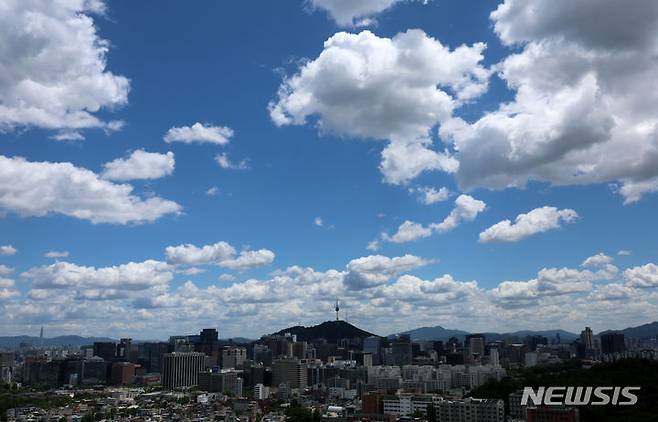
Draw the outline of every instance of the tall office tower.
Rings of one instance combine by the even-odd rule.
[[[122,338],[117,346],[116,352],[116,356],[119,360],[126,361],[131,361],[131,352],[132,338]]]
[[[500,361],[499,352],[497,348],[491,348],[489,352],[489,362],[492,366],[497,367],[501,366],[500,365]]]
[[[242,396],[243,380],[239,375],[239,371],[229,370],[223,370],[219,372],[204,371],[199,373],[198,384],[199,388],[205,391],[212,392],[221,392],[238,397]]]
[[[485,351],[485,336],[481,334],[470,334],[465,337],[465,346],[468,352],[467,363],[472,363],[479,360],[484,355]]]
[[[135,372],[137,365],[129,362],[121,361],[123,362],[113,362],[111,369],[111,381],[112,385],[128,385],[133,384],[135,376]]]
[[[210,358],[210,365],[214,366],[218,365],[220,358],[220,348],[218,330],[210,328],[212,329],[204,329],[200,332],[199,341],[196,350],[203,353]]]
[[[585,347],[585,349],[589,350],[594,348],[593,333],[590,327],[587,327],[581,332],[580,337],[581,341]]]
[[[160,373],[162,369],[162,356],[169,351],[169,344],[165,342],[149,342],[145,343],[140,343],[138,354],[139,358],[138,361],[144,368],[147,373]]]
[[[398,365],[396,366],[408,365],[412,363],[412,347],[411,340],[409,335],[396,335],[391,341],[391,350],[389,354],[387,354],[387,360],[385,363],[389,365]]]
[[[93,355],[101,358],[107,361],[111,361],[115,359],[116,355],[116,344],[113,342],[94,342],[93,347]]]
[[[622,353],[626,350],[625,346],[624,335],[623,333],[608,333],[600,335],[601,345],[601,352],[604,354]]]
[[[234,369],[240,367],[245,361],[247,357],[247,353],[246,348],[243,347],[225,346],[222,352],[222,369]]]
[[[197,352],[175,352],[164,354],[162,362],[162,384],[165,388],[172,389],[182,387],[187,387],[197,385],[198,374],[205,369],[205,354]]]
[[[303,388],[307,387],[307,365],[298,359],[289,359],[280,359],[274,360],[272,365],[273,379],[272,384],[277,387],[281,384],[286,384],[291,388]]]
[[[194,344],[190,340],[190,336],[170,336],[169,341],[170,346],[170,350],[174,352],[194,352],[195,350]]]
[[[293,357],[300,359],[302,359],[306,358],[307,343],[305,342],[294,342],[296,343],[292,343],[292,353]]]

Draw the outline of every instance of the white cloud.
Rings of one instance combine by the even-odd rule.
[[[455,206],[449,215],[440,224],[432,224],[431,228],[441,233],[453,230],[463,221],[473,221],[479,213],[483,212],[486,208],[485,202],[476,199],[468,195],[462,194],[455,200]]]
[[[407,220],[401,224],[392,236],[382,232],[381,239],[385,241],[397,243],[403,243],[416,240],[422,238],[430,237],[434,232],[443,233],[453,230],[463,221],[473,221],[477,215],[486,209],[486,204],[482,201],[476,199],[468,195],[462,194],[455,201],[455,206],[449,215],[440,223],[433,223],[426,227],[418,223]]]
[[[405,272],[418,267],[430,264],[432,261],[428,260],[412,255],[406,255],[399,257],[390,258],[382,255],[372,255],[350,261],[347,266],[347,272],[345,276],[345,282],[348,287],[357,290],[375,287],[384,284],[392,277],[400,273]]]
[[[0,264],[0,276],[7,276],[13,273],[14,272],[14,268],[4,265]]]
[[[157,179],[172,174],[175,166],[174,152],[168,152],[165,154],[147,152],[141,149],[132,152],[130,156],[126,158],[119,158],[104,164],[104,169],[100,177],[107,180],[122,181],[140,179]]]
[[[424,186],[424,187],[411,188],[408,190],[412,193],[420,193],[419,201],[424,204],[429,205],[444,201],[450,197],[451,193],[449,189],[445,187],[442,187],[438,189],[431,187]]]
[[[214,244],[200,247],[191,244],[187,244],[175,246],[170,246],[165,249],[165,254],[168,262],[177,265],[197,265],[212,264],[232,269],[242,270],[271,264],[275,258],[275,254],[271,250],[263,249],[252,251],[243,251],[238,254],[235,248],[227,242],[221,241]]]
[[[658,266],[652,263],[645,264],[647,265],[633,267],[625,270],[623,274],[625,280],[625,284],[628,286],[640,288],[653,288],[658,287]]]
[[[257,267],[268,265],[274,261],[275,255],[272,251],[265,249],[259,249],[261,250],[249,251],[243,251],[235,258],[222,261],[219,265],[226,268],[241,270]]]
[[[219,281],[226,282],[230,282],[235,280],[235,276],[231,274],[221,274],[218,278]]]
[[[208,196],[216,196],[218,193],[219,195],[219,188],[215,186],[208,188],[205,193]]]
[[[44,256],[48,258],[64,258],[69,256],[69,252],[67,251],[48,251]]]
[[[397,231],[391,236],[385,233],[382,234],[382,239],[389,242],[402,243],[416,240],[420,238],[428,237],[432,235],[432,229],[428,227],[425,227],[418,223],[412,221],[406,220],[399,226]]]
[[[315,217],[314,220],[314,225],[320,227],[324,226],[323,225],[323,221],[321,217]]]
[[[1,246],[0,247],[0,255],[10,256],[14,255],[18,252],[16,248],[14,246],[10,245],[3,245]]]
[[[629,256],[633,253],[631,251],[627,250],[619,250],[617,253],[617,255],[622,256]]]
[[[102,2],[94,2],[83,0],[4,1],[0,18],[0,37],[3,41],[0,50],[2,59],[0,85],[0,130],[11,130],[18,127],[37,127],[62,131],[54,137],[61,139],[78,139],[82,137],[79,129],[96,128],[112,130],[117,127],[116,122],[105,122],[94,114],[102,109],[114,109],[128,102],[129,81],[125,77],[116,75],[106,69],[106,55],[110,45],[108,41],[99,37],[91,15],[100,11]]]
[[[50,213],[57,213],[97,223],[112,223],[121,224],[151,222],[167,214],[180,214],[181,206],[174,202],[153,196],[144,199],[133,194],[133,187],[127,184],[117,184],[101,179],[92,171],[77,167],[70,163],[31,162],[19,157],[13,158],[0,156],[0,210],[15,213],[22,216],[44,216]]]
[[[230,159],[226,153],[222,153],[215,156],[215,160],[219,165],[222,169],[241,170],[245,170],[250,169],[248,165],[247,160],[242,160],[238,162],[234,162],[230,160]]]
[[[175,246],[170,246],[165,249],[165,254],[168,262],[172,264],[194,265],[205,264],[218,264],[223,261],[230,259],[236,254],[235,248],[226,242],[222,241],[211,245],[206,245],[200,248],[191,244],[187,244]]]
[[[479,240],[481,243],[502,242],[513,242],[521,240],[538,233],[545,232],[552,229],[556,229],[561,227],[561,222],[571,223],[579,216],[573,209],[565,209],[559,210],[554,207],[545,206],[543,207],[534,209],[525,214],[519,214],[516,218],[514,224],[509,220],[504,220],[497,223],[480,233]]]
[[[188,144],[193,143],[209,143],[221,145],[228,144],[230,140],[233,136],[234,132],[231,128],[227,127],[208,125],[198,122],[191,126],[173,127],[168,130],[164,137],[165,142],[169,143],[174,142],[180,142]]]
[[[627,203],[636,201],[645,193],[658,190],[658,91],[649,89],[658,73],[658,63],[654,59],[658,51],[658,7],[655,1],[643,0],[628,7],[614,0],[572,2],[568,1],[507,0],[491,14],[496,32],[504,43],[519,47],[520,51],[509,56],[497,66],[498,74],[515,94],[515,98],[470,124],[458,118],[445,122],[440,129],[441,138],[453,144],[459,164],[457,179],[462,189],[522,187],[530,180],[549,182],[554,185],[565,185],[618,182],[622,185],[619,191]]]
[[[391,7],[402,0],[363,0],[359,1],[343,0],[308,0],[312,7],[325,10],[338,25],[346,27],[353,26],[365,26],[373,23],[372,16],[378,14]]]
[[[48,266],[34,267],[20,275],[32,281],[32,287],[38,289],[77,288],[111,288],[131,290],[141,290],[168,284],[173,278],[172,267],[164,262],[151,260],[138,263],[133,262],[116,266],[99,268],[80,266],[76,264],[65,262],[57,262]]]
[[[584,260],[581,266],[586,267],[599,267],[607,265],[612,263],[613,259],[609,256],[602,253],[598,253],[598,254],[591,256]]]
[[[366,247],[368,250],[375,252],[379,250],[381,246],[379,241],[376,239],[369,242],[368,243]]]
[[[301,125],[315,117],[319,131],[343,136],[390,141],[382,153],[381,169],[387,182],[397,184],[406,183],[424,170],[439,169],[450,172],[456,171],[459,163],[446,152],[438,152],[431,149],[430,131],[435,125],[450,118],[454,109],[485,92],[490,72],[480,65],[485,45],[461,46],[452,51],[420,30],[410,30],[390,38],[381,38],[366,30],[358,34],[336,33],[325,42],[323,51],[316,59],[305,62],[296,74],[285,79],[278,92],[277,99],[269,104],[270,116],[276,125]]]

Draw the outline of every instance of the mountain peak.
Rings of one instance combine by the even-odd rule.
[[[295,335],[299,341],[309,341],[323,339],[330,343],[335,344],[341,339],[346,338],[363,338],[375,335],[363,330],[343,320],[335,320],[333,321],[326,321],[314,326],[307,327],[303,326],[295,326],[280,330],[272,335],[282,335],[288,333]]]

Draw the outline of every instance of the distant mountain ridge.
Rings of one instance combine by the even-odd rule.
[[[629,327],[622,330],[606,330],[598,334],[613,333],[622,333],[627,338],[640,338],[645,337],[658,336],[658,320],[653,322],[634,327]]]
[[[366,338],[374,335],[355,326],[344,321],[327,321],[317,325],[308,327],[300,326],[295,326],[280,330],[272,335],[283,335],[287,333],[293,334],[297,336],[298,341],[310,341],[320,339],[325,339],[330,343],[335,344],[339,340],[345,338]]]
[[[69,335],[65,336],[59,336],[51,338],[43,338],[43,346],[68,346],[79,347],[85,345],[91,345],[95,342],[114,342],[117,340],[105,337],[85,337],[74,335]],[[7,347],[12,348],[17,347],[22,343],[31,344],[38,347],[41,343],[41,339],[39,337],[27,336],[23,335],[21,336],[0,336],[0,347]]]
[[[397,334],[407,334],[414,340],[424,341],[439,340],[447,340],[451,337],[456,337],[462,342],[466,335],[474,333],[456,329],[447,329],[440,326],[423,327],[402,332]],[[540,335],[550,338],[554,338],[559,333],[562,341],[572,341],[579,337],[577,334],[562,330],[557,329],[553,330],[523,330],[507,333],[484,332],[478,333],[484,335],[487,340],[495,341],[515,337],[522,338],[531,335]]]

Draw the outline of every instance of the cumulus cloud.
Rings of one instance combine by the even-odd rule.
[[[504,281],[491,291],[494,300],[504,307],[512,308],[526,306],[537,301],[542,298],[546,298],[588,292],[592,290],[594,282],[613,280],[618,275],[618,269],[610,264],[600,263],[601,268],[596,271],[584,270],[569,268],[545,268],[539,271],[536,277],[527,281]]]
[[[122,181],[140,179],[157,179],[172,174],[175,166],[174,152],[168,152],[165,154],[147,152],[141,149],[133,152],[126,158],[119,158],[104,164],[104,169],[100,177],[107,180]]]
[[[215,156],[215,160],[221,168],[225,169],[238,170],[247,170],[249,167],[247,160],[242,160],[238,162],[234,162],[230,159],[226,153],[222,153]]]
[[[354,289],[362,289],[374,287],[384,284],[394,276],[400,273],[405,272],[418,267],[426,265],[433,262],[413,255],[406,255],[399,257],[390,258],[382,255],[372,255],[350,261],[347,266],[347,272],[345,276],[345,282],[348,287]]]
[[[10,256],[15,255],[18,251],[14,246],[10,245],[4,245],[0,246],[0,255]]]
[[[360,1],[332,0],[309,0],[309,4],[313,7],[326,11],[337,24],[344,27],[351,26],[364,26],[374,23],[372,17],[390,8],[394,5],[403,0],[364,0]]]
[[[303,125],[313,117],[321,133],[332,133],[342,136],[389,141],[382,154],[381,170],[387,183],[404,184],[425,170],[438,169],[455,173],[459,164],[448,153],[431,149],[431,128],[450,118],[454,109],[485,92],[490,72],[480,65],[485,45],[480,43],[451,50],[419,30],[410,30],[390,38],[379,37],[368,31],[355,34],[341,32],[334,35],[325,42],[323,51],[316,59],[305,62],[297,73],[285,79],[279,89],[277,98],[269,104],[270,116],[276,125]]]
[[[82,266],[67,262],[57,262],[48,266],[34,267],[21,274],[21,276],[32,281],[32,287],[37,289],[80,288],[111,288],[131,290],[140,290],[168,284],[173,278],[172,268],[168,263],[152,260],[137,263],[133,262],[116,266],[99,268]]]
[[[443,233],[453,230],[463,221],[473,221],[477,215],[486,209],[486,204],[482,201],[476,199],[468,195],[462,194],[455,200],[455,206],[449,215],[440,223],[433,223],[426,227],[418,223],[407,220],[401,224],[392,236],[382,232],[381,239],[385,241],[397,243],[403,243],[431,236],[434,232]]]
[[[234,133],[233,129],[225,126],[214,126],[197,122],[191,126],[171,127],[164,136],[165,143],[179,142],[188,144],[195,143],[208,143],[222,145],[228,144]]]
[[[384,335],[412,327],[428,325],[440,318],[446,325],[471,330],[546,329],[557,326],[573,330],[586,324],[603,329],[631,325],[651,319],[658,309],[657,296],[648,288],[638,288],[628,284],[642,267],[628,268],[623,285],[617,281],[618,271],[607,262],[595,269],[545,268],[529,281],[505,281],[492,288],[484,288],[475,281],[460,281],[448,273],[437,277],[421,278],[408,273],[432,261],[411,255],[392,257],[375,255],[352,260],[341,270],[330,269],[322,271],[297,265],[274,271],[263,279],[244,278],[234,275],[221,277],[222,284],[201,286],[188,281],[176,287],[172,282],[173,275],[185,269],[158,260],[99,268],[67,263],[32,268],[23,275],[26,283],[31,283],[29,293],[19,292],[13,280],[0,278],[0,310],[5,318],[3,327],[8,333],[21,332],[29,325],[44,324],[51,331],[74,331],[87,334],[131,335],[146,331],[167,336],[174,325],[180,332],[194,332],[206,321],[209,314],[215,315],[227,334],[256,336],[298,323],[313,324],[331,317],[335,298],[339,296],[343,308],[349,309],[350,320],[370,331]],[[131,314],[131,319],[114,326],[116,314]]]
[[[423,187],[411,188],[409,190],[410,192],[419,194],[419,201],[425,205],[429,205],[444,201],[450,197],[451,193],[449,189],[445,187],[441,187],[437,189],[433,187],[421,186]]]
[[[598,253],[598,254],[591,256],[584,260],[581,266],[586,267],[599,267],[607,265],[612,263],[613,258],[602,253]]]
[[[0,264],[0,276],[7,276],[13,273],[14,272],[14,268],[9,267],[5,265]]]
[[[515,94],[515,98],[471,123],[455,118],[443,123],[440,129],[442,140],[453,143],[460,166],[455,176],[462,189],[520,187],[532,180],[564,185],[616,182],[621,184],[619,191],[627,203],[637,201],[644,194],[658,189],[658,122],[658,91],[649,89],[658,70],[658,64],[654,59],[658,51],[658,5],[650,0],[641,0],[629,8],[613,0],[572,2],[564,0],[554,2],[507,0],[490,15],[496,32],[504,43],[520,48],[497,65],[498,74]]]
[[[121,123],[103,121],[94,114],[103,109],[112,109],[127,104],[130,83],[127,78],[114,74],[106,69],[106,56],[110,43],[99,36],[92,16],[104,10],[103,2],[80,0],[3,1],[3,11],[0,15],[0,55],[3,59],[0,71],[0,132],[21,127],[36,127],[62,131],[54,137],[60,139],[79,139],[83,137],[80,130],[90,128],[101,128],[109,131],[120,127]]]
[[[52,212],[90,221],[94,223],[110,223],[121,224],[150,222],[168,214],[179,214],[182,208],[178,203],[155,196],[141,198],[133,193],[133,187],[127,184],[116,184],[102,179],[96,174],[89,170],[75,166],[71,163],[31,162],[19,157],[11,158],[0,155],[0,210],[17,214],[21,216],[44,216]]]
[[[633,267],[625,270],[623,274],[626,286],[641,288],[653,288],[658,287],[658,266],[652,263],[645,264],[647,265]]]
[[[516,218],[514,224],[509,220],[504,220],[495,224],[479,234],[479,240],[481,243],[502,242],[513,242],[521,240],[538,233],[545,232],[549,230],[560,228],[562,222],[569,223],[573,222],[579,216],[573,209],[564,209],[560,210],[555,207],[544,206],[544,207],[534,209],[525,214],[519,214]]]
[[[225,241],[221,241],[214,244],[200,247],[190,244],[186,244],[175,246],[170,246],[165,249],[165,254],[168,262],[177,265],[198,265],[211,264],[220,266],[231,269],[243,270],[260,266],[268,265],[273,262],[275,255],[272,251],[265,249],[250,251],[243,251],[238,254],[235,248]]]
[[[222,261],[219,265],[226,268],[240,270],[263,266],[271,264],[274,261],[275,255],[272,251],[265,249],[259,249],[261,250],[249,251],[243,251],[235,258]]]
[[[48,251],[44,256],[48,258],[64,258],[69,256],[69,252],[67,251]]]

